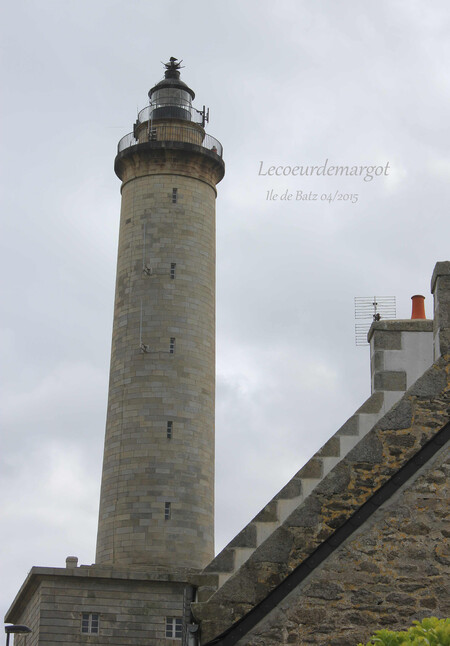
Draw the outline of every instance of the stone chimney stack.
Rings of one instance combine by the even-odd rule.
[[[371,379],[371,393],[382,392],[384,397],[382,413],[386,412],[401,398],[403,394],[433,363],[433,320],[415,318],[403,320],[382,320],[373,322],[368,334],[368,340],[370,344]]]
[[[433,347],[435,361],[441,356],[447,355],[450,351],[450,261],[445,261],[436,263],[431,282],[431,291],[434,297]]]

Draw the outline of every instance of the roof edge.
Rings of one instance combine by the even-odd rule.
[[[418,473],[450,440],[450,422],[446,423],[431,439],[386,482],[330,536],[322,543],[259,603],[233,625],[215,638],[205,643],[204,646],[233,646],[271,611],[293,590],[301,583],[359,528],[386,502],[402,487]]]
[[[140,570],[132,570],[110,566],[94,565],[81,565],[76,568],[47,567],[33,566],[29,572],[5,615],[5,622],[15,623],[27,601],[45,578],[56,577],[67,578],[117,580],[135,582],[152,582],[190,584],[191,579],[199,570],[181,569],[175,572],[164,572],[150,569]]]

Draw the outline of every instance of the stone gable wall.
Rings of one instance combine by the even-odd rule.
[[[201,623],[202,645],[229,628],[258,604],[342,525],[443,427],[449,420],[450,397],[449,368],[448,362],[443,358],[427,371],[406,394],[339,463],[322,481],[308,497],[285,521],[252,555],[230,579],[206,602],[193,605],[194,617]]]
[[[317,570],[244,638],[236,642],[241,646],[277,646],[281,645],[354,646],[360,641],[365,643],[374,631],[381,628],[404,630],[416,619],[420,620],[428,616],[448,617],[450,612],[450,553],[448,542],[450,526],[445,524],[448,512],[450,463],[450,451],[445,447],[413,484],[409,483],[375,513],[370,520],[329,557],[322,567]]]

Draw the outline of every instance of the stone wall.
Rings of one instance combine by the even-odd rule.
[[[319,646],[355,646],[359,641],[366,642],[374,631],[381,628],[400,630],[407,628],[415,620],[429,616],[448,617],[450,612],[450,581],[449,576],[450,554],[448,543],[450,528],[444,523],[448,512],[450,463],[449,450],[444,448],[431,464],[419,475],[414,483],[409,483],[375,513],[369,521],[329,557],[323,566],[316,571],[245,637],[237,642],[240,646],[268,646],[313,644]]]
[[[433,320],[413,319],[415,320],[385,320],[372,323],[368,336],[370,347],[371,379],[371,393],[379,392],[383,393],[383,415],[403,396],[404,392],[433,364]]]
[[[174,617],[185,620],[186,608],[185,596],[190,593],[190,586],[184,581],[172,581],[161,575],[160,581],[145,574],[122,572],[83,566],[79,568],[68,570],[57,568],[33,568],[13,607],[6,617],[9,622],[28,625],[34,631],[26,637],[26,646],[76,644],[94,643],[99,645],[118,646],[171,646],[182,643],[165,637],[166,617]],[[95,613],[99,615],[99,634],[85,634],[81,632],[82,613]],[[16,635],[15,646],[25,646],[25,636]]]
[[[212,559],[214,548],[214,424],[215,366],[215,184],[223,175],[223,162],[211,152],[198,152],[195,146],[174,142],[161,149],[143,143],[118,155],[115,168],[123,182],[108,405],[98,531],[96,563],[126,567],[189,567],[201,569]]]
[[[434,323],[433,332],[434,342],[434,356],[436,360],[438,357],[450,354],[450,261],[437,262],[431,280],[431,290],[434,296]]]
[[[235,626],[261,603],[326,541],[331,547],[334,534],[378,491],[392,478],[448,423],[450,403],[449,364],[443,356],[407,392],[402,399],[374,427],[331,471],[289,517],[266,540],[222,587],[205,602],[193,604],[194,616],[201,625],[202,645]],[[410,510],[411,518],[415,512],[414,505]]]
[[[40,613],[41,591],[39,586],[35,586],[29,595],[28,599],[29,601],[27,606],[19,613],[15,619],[6,617],[4,622],[8,622],[25,625],[31,629],[31,634],[24,635],[18,634],[14,636],[14,646],[38,646],[40,642]]]

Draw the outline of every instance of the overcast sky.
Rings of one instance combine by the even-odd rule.
[[[182,78],[196,93],[196,106],[210,106],[209,132],[223,143],[227,174],[218,187],[217,236],[216,548],[221,549],[370,395],[369,348],[355,346],[353,296],[397,296],[397,318],[409,318],[411,294],[425,294],[427,316],[433,316],[429,283],[435,262],[449,259],[450,131],[448,124],[450,89],[449,55],[450,9],[447,0],[325,0],[169,1],[129,0],[17,0],[4,8],[1,24],[2,79],[1,256],[1,460],[0,602],[4,613],[32,565],[64,567],[66,555],[78,555],[80,563],[92,564],[94,557],[107,393],[121,184],[112,170],[118,140],[132,129],[137,110],[146,106],[148,90],[164,76],[161,62],[173,56],[183,60]],[[389,166],[388,173],[366,182],[363,177],[275,177],[257,174],[262,166],[321,166],[328,158],[328,165]],[[291,200],[266,200],[268,191],[293,194]],[[317,195],[317,200],[296,200],[297,193]]]

